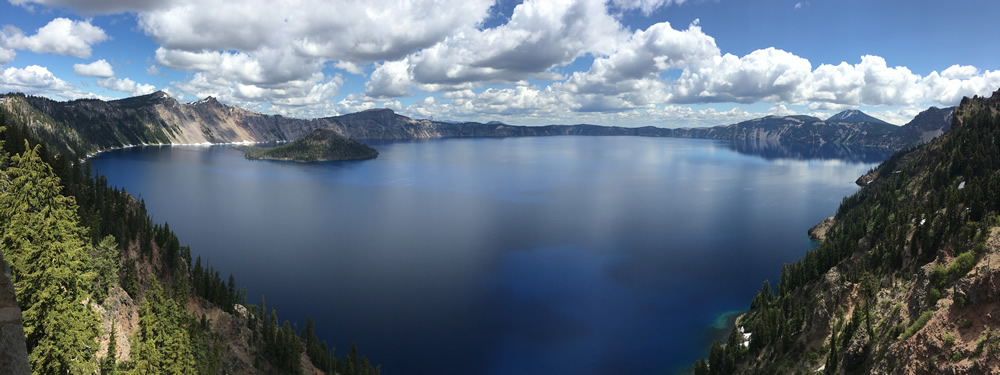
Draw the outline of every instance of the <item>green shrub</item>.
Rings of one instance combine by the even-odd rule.
[[[980,241],[975,245],[974,250],[977,256],[981,256],[985,254],[987,249],[984,241]]]
[[[942,338],[945,344],[945,345],[950,346],[954,344],[955,340],[955,335],[949,332],[943,335]]]
[[[976,342],[976,347],[975,352],[977,355],[981,353],[985,345],[989,342],[991,335],[991,331],[987,328]]]
[[[812,364],[813,365],[818,364],[819,356],[819,354],[815,352],[811,351],[810,351],[807,356],[808,363]]]
[[[911,337],[916,333],[923,328],[933,315],[933,311],[925,311],[919,316],[917,320],[912,323],[903,333],[900,340],[904,341]]]
[[[933,277],[938,287],[942,288],[946,285],[948,272],[944,265],[938,263],[933,270]]]
[[[975,265],[975,254],[972,252],[966,252],[959,255],[955,260],[948,268],[948,273],[956,277],[961,277],[971,271]]]
[[[928,296],[928,305],[931,306],[935,306],[938,300],[940,299],[941,295],[940,291],[936,288],[932,288],[929,293]]]
[[[960,295],[956,295],[955,297],[954,295],[954,301],[956,305],[960,307],[964,307],[968,302],[964,296]]]

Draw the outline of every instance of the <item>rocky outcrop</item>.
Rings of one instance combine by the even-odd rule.
[[[113,286],[101,305],[91,305],[101,319],[101,334],[97,337],[98,349],[95,354],[99,358],[104,358],[110,353],[119,361],[126,362],[131,359],[131,337],[137,334],[139,329],[139,306],[120,286]],[[115,348],[109,348],[111,331],[115,332]]]
[[[916,116],[907,124],[900,128],[896,148],[904,148],[908,145],[913,145],[926,143],[942,135],[950,129],[955,107],[941,108],[931,107]]]
[[[832,228],[835,222],[833,216],[824,219],[819,223],[814,226],[808,230],[808,234],[811,239],[821,242],[825,240],[827,232]]]
[[[851,338],[843,356],[843,363],[844,367],[848,372],[856,370],[868,357],[870,345],[870,337],[867,329],[862,328],[856,330]]]
[[[0,265],[3,269],[3,273],[0,277],[0,374],[18,375],[31,373],[25,340],[21,311],[16,301],[14,288],[11,278],[11,270],[0,254]]]

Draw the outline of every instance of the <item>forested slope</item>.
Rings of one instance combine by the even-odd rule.
[[[143,204],[121,189],[109,186],[105,177],[92,175],[87,164],[53,152],[22,123],[0,111],[0,223],[0,250],[11,265],[18,304],[22,309],[29,360],[34,373],[133,373],[216,374],[261,373],[292,374],[305,373],[374,374],[380,372],[352,346],[347,356],[340,358],[315,336],[312,318],[300,332],[266,305],[262,296],[258,305],[247,304],[245,290],[238,288],[232,275],[224,279],[216,269],[193,256],[166,224],[153,223]]]
[[[927,145],[897,153],[872,172],[874,180],[852,196],[845,198],[836,214],[832,228],[821,245],[801,259],[784,266],[775,290],[766,281],[726,342],[713,344],[708,360],[699,360],[694,369],[699,374],[759,373],[996,373],[1000,368],[1000,325],[992,317],[1000,313],[1000,216],[1000,90],[990,98],[965,98],[955,113],[951,130]]]

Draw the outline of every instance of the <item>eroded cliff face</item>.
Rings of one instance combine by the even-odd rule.
[[[302,120],[262,114],[223,104],[211,97],[193,103],[181,104],[164,93],[157,93],[114,101],[86,100],[58,102],[47,99],[14,94],[0,97],[0,107],[9,115],[18,117],[50,145],[62,151],[85,154],[117,148],[149,144],[196,144],[241,143],[284,141],[296,139],[317,128],[330,126],[324,121]]]

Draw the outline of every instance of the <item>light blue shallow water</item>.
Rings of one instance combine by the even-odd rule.
[[[782,263],[798,258],[811,246],[805,230],[834,211],[843,197],[857,190],[853,180],[887,155],[838,149],[829,156],[703,140],[630,137],[541,137],[496,139],[453,139],[424,142],[376,144],[381,156],[370,161],[308,164],[246,160],[232,147],[147,147],[109,152],[92,159],[91,165],[115,184],[141,196],[156,221],[167,221],[184,244],[247,287],[251,304],[263,293],[282,318],[303,324],[306,314],[316,317],[318,333],[344,353],[352,341],[388,374],[670,373],[686,367],[705,353],[718,315],[745,308],[765,277],[774,280]],[[806,155],[817,159],[799,160],[787,154]]]

